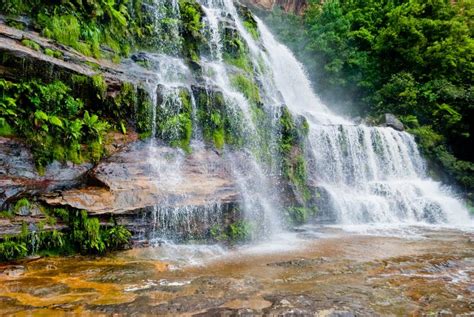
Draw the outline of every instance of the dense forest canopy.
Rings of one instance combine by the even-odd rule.
[[[423,152],[439,164],[466,189],[472,192],[474,185],[474,149],[473,134],[474,110],[473,97],[474,54],[473,25],[474,1],[422,0],[399,1],[395,0],[330,0],[323,3],[313,1],[301,17],[275,11],[265,17],[265,21],[271,25],[281,39],[290,46],[307,68],[309,74],[322,98],[348,115],[370,117],[374,122],[384,112],[391,112],[399,116],[410,132],[416,135]]]

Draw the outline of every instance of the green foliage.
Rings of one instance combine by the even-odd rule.
[[[26,244],[23,242],[17,242],[12,240],[11,241],[9,237],[5,237],[3,242],[0,242],[0,261],[7,261],[26,256],[28,251]]]
[[[307,185],[307,172],[306,161],[303,152],[303,139],[307,133],[307,123],[304,121],[299,122],[295,121],[289,111],[286,107],[282,107],[282,112],[279,120],[280,130],[280,135],[279,151],[282,158],[281,166],[281,170],[284,178],[290,182],[295,187],[303,202],[307,202],[311,196]]]
[[[227,234],[231,241],[236,242],[241,242],[249,240],[251,236],[252,228],[251,224],[249,222],[242,220],[236,222],[229,225]]]
[[[21,0],[7,1],[1,0],[2,13],[9,15],[27,15],[33,20],[36,28],[44,35],[64,44],[72,47],[85,55],[97,57],[109,57],[118,62],[119,57],[128,55],[132,46],[146,42],[146,37],[154,35],[149,30],[148,25],[151,14],[142,11],[141,4],[147,0],[139,0],[133,1],[134,8],[129,1],[104,0],[92,1],[79,1],[75,0],[67,1]],[[106,45],[112,52],[100,48]]]
[[[223,47],[224,51],[223,58],[226,63],[237,67],[243,70],[248,73],[252,73],[253,69],[252,64],[249,57],[248,47],[238,34],[233,31],[225,30],[228,32],[224,34],[223,43]]]
[[[12,128],[8,122],[7,122],[5,118],[0,118],[0,136],[11,136],[15,133],[14,132]]]
[[[372,1],[327,0],[322,3],[312,1],[301,18],[276,11],[264,19],[273,26],[279,37],[291,47],[299,59],[304,61],[322,97],[331,104],[340,105],[340,111],[349,112],[354,115],[375,116],[390,112],[400,116],[419,140],[421,148],[430,158],[443,166],[462,184],[467,184],[455,169],[465,166],[464,162],[474,162],[474,152],[465,150],[473,148],[472,125],[474,121],[472,90],[474,46],[472,20],[474,9],[472,1],[419,0],[405,1],[376,0]],[[447,160],[435,155],[437,146],[442,146],[458,164],[450,164]],[[470,171],[463,169],[469,179],[474,177]],[[465,186],[471,192],[474,187]]]
[[[121,249],[125,246],[129,244],[131,237],[131,233],[124,226],[116,225],[112,227],[104,230],[102,239],[105,243],[107,248],[114,250]]]
[[[260,35],[259,34],[258,30],[256,26],[256,24],[254,24],[248,21],[244,21],[243,24],[246,29],[255,40],[258,40]]]
[[[79,164],[84,157],[91,157],[96,161],[103,155],[103,139],[106,132],[110,129],[110,125],[95,114],[90,115],[81,100],[70,96],[71,89],[60,81],[55,81],[49,84],[44,84],[34,80],[27,82],[15,83],[0,79],[0,122],[2,135],[14,133],[25,139],[31,147],[37,165],[40,169],[54,160],[64,161],[69,160]],[[89,147],[81,147],[81,144],[87,144]]]
[[[109,225],[101,225],[98,218],[93,218],[89,217],[86,211],[70,210],[59,208],[50,209],[46,207],[45,212],[48,220],[40,222],[34,230],[30,231],[26,223],[23,223],[21,233],[17,235],[7,235],[2,237],[3,241],[0,241],[0,261],[7,261],[24,257],[31,254],[51,255],[62,254],[71,254],[77,252],[85,254],[101,254],[107,251],[121,249],[128,246],[132,235],[126,228],[113,222]],[[55,225],[58,221],[62,222],[68,226],[68,229],[64,231],[45,229],[45,225]]]
[[[137,91],[137,98],[140,102],[137,103],[137,105],[134,118],[136,131],[145,137],[150,137],[151,135],[152,121],[151,123],[152,114],[152,110],[153,104],[152,106],[151,96],[149,96],[145,89],[140,87]]]
[[[194,0],[180,0],[179,5],[181,24],[181,35],[184,39],[183,48],[183,55],[192,61],[198,62],[199,58],[199,50],[205,42],[205,39],[201,31],[203,27],[202,21],[202,17],[204,14],[200,5]]]
[[[107,91],[107,85],[104,78],[101,74],[97,74],[91,77],[92,79],[93,84],[97,91],[97,97],[100,99],[104,99]]]
[[[73,243],[81,252],[88,253],[102,253],[105,249],[105,244],[101,237],[100,230],[100,224],[98,218],[88,218],[87,211],[81,210],[83,211],[75,211],[74,216],[70,219],[69,223],[71,231],[71,239]]]
[[[245,220],[239,220],[226,226],[215,225],[210,228],[209,233],[211,238],[217,241],[225,241],[233,244],[248,241],[251,239],[253,227],[251,223]]]
[[[108,250],[120,249],[129,244],[131,234],[125,227],[114,225],[111,227],[103,227],[101,226],[98,218],[90,218],[85,210],[79,211],[70,211],[68,215],[68,223],[70,230],[70,232],[68,236],[69,242],[74,248],[82,253],[103,253]]]
[[[4,211],[0,211],[0,218],[13,218],[14,216],[13,212],[9,210],[2,210]]]
[[[298,225],[302,224],[307,223],[308,220],[310,216],[315,215],[317,211],[316,207],[311,208],[298,206],[291,206],[287,208],[287,212],[290,219],[294,224]]]
[[[168,96],[169,99],[163,101],[163,105],[157,109],[157,132],[160,137],[174,147],[181,147],[184,151],[189,152],[191,147],[189,147],[192,135],[192,107],[189,93],[185,90],[181,90],[175,95]]]
[[[124,121],[135,117],[135,107],[139,101],[146,98],[137,95],[137,89],[132,83],[124,82],[121,87],[120,92],[113,98],[107,98],[104,102],[99,104],[99,107],[95,107],[96,114],[110,117],[116,129],[121,129],[121,124]],[[105,81],[104,84],[95,85],[97,94],[101,95],[105,95]],[[147,123],[149,127],[149,121]]]

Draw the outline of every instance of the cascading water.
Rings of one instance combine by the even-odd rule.
[[[332,113],[314,93],[302,66],[285,46],[277,42],[263,23],[257,18],[259,38],[249,33],[235,4],[230,0],[197,0],[204,14],[202,18],[203,32],[208,48],[200,55],[198,77],[181,58],[164,55],[149,55],[149,70],[156,72],[147,85],[152,104],[152,139],[148,159],[158,175],[167,175],[184,184],[187,180],[180,178],[181,165],[186,156],[182,150],[175,150],[174,159],[163,164],[163,159],[156,151],[154,138],[176,140],[184,127],[177,123],[184,114],[183,94],[189,97],[192,110],[189,122],[192,126],[190,152],[205,148],[207,130],[201,126],[209,121],[216,125],[223,120],[222,113],[203,119],[197,104],[213,105],[222,96],[228,121],[241,135],[242,143],[238,149],[225,147],[219,153],[227,161],[241,197],[240,207],[248,220],[258,227],[257,235],[261,237],[279,233],[284,226],[284,196],[281,183],[281,167],[289,157],[283,157],[281,148],[283,107],[288,110],[293,118],[305,117],[308,132],[303,141],[307,172],[307,185],[311,188],[319,206],[319,212],[338,224],[389,223],[432,223],[465,224],[471,221],[462,203],[426,175],[424,162],[411,135],[388,128],[357,125]],[[218,202],[210,200],[208,206],[156,206],[152,211],[155,235],[151,238],[167,237],[177,230],[193,232],[193,225],[199,217],[211,222],[220,207]],[[229,64],[226,59],[225,32],[233,32],[248,50],[249,65]],[[175,1],[156,4],[157,30],[162,33],[160,19],[179,20],[179,4]],[[258,88],[256,100],[241,90],[235,82],[237,76],[244,76]],[[164,44],[175,53],[182,44],[178,38]],[[173,28],[166,37],[170,41],[179,30],[176,23],[170,23]],[[212,137],[216,143],[223,143],[224,136],[220,132]],[[175,121],[160,121],[160,117],[175,118]],[[170,127],[168,122],[176,122],[176,126]],[[200,93],[203,89],[205,97],[204,102]],[[289,155],[295,156],[294,148]],[[160,52],[169,52],[161,47]],[[172,177],[166,171],[173,171]]]
[[[421,222],[444,223],[455,225],[467,225],[472,222],[464,205],[438,183],[427,177],[424,163],[413,137],[407,133],[396,131],[392,128],[372,127],[352,124],[346,120],[332,114],[314,94],[301,66],[288,49],[276,41],[260,20],[259,23],[263,43],[269,53],[277,86],[281,91],[288,106],[293,112],[305,115],[308,119],[310,132],[307,143],[307,158],[310,163],[310,175],[314,184],[327,194],[329,201],[324,207],[336,223],[345,224],[386,223],[398,223],[417,224]]]

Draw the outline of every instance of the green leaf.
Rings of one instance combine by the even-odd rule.
[[[64,126],[63,127],[63,122],[56,116],[52,116],[49,118],[49,122],[53,125],[63,128]]]
[[[127,131],[125,126],[122,120],[120,123],[120,127],[123,134],[127,134]]]
[[[35,118],[39,120],[46,121],[48,121],[49,118],[47,114],[44,112],[40,110],[37,110],[35,113]]]

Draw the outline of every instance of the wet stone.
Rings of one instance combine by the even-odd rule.
[[[44,287],[40,287],[32,289],[29,293],[32,295],[39,297],[52,297],[68,293],[71,289],[65,284],[60,283],[62,284],[57,284],[49,285]]]
[[[277,262],[266,264],[269,266],[283,267],[288,268],[293,267],[298,268],[315,266],[323,263],[328,262],[326,258],[320,257],[322,258],[312,259],[297,259],[286,261],[281,262]]]
[[[18,265],[14,265],[12,266],[7,266],[0,274],[2,274],[11,277],[16,277],[20,276],[24,274],[26,270],[24,266]]]

